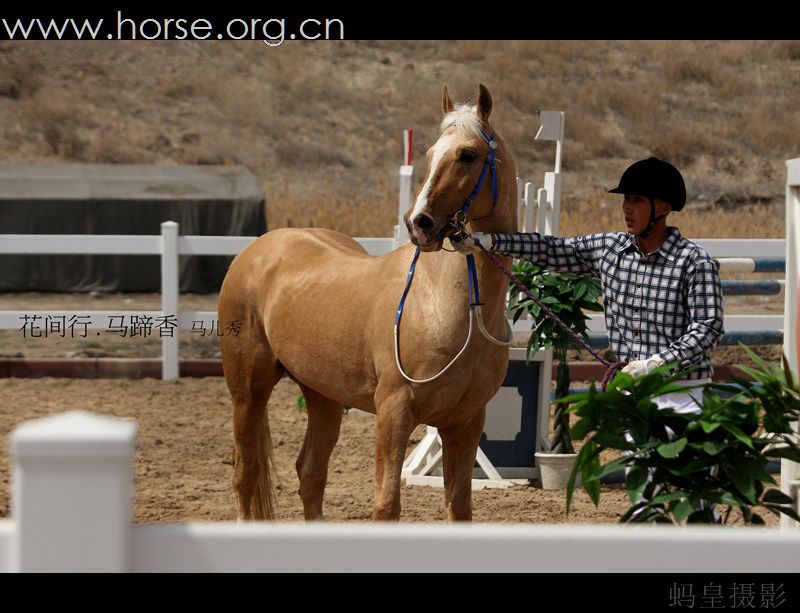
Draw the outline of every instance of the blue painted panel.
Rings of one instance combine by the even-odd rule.
[[[538,411],[540,362],[525,363],[525,361],[511,360],[501,389],[512,390],[519,394],[520,411],[518,429],[511,441],[509,436],[504,436],[502,440],[491,440],[485,431],[481,436],[480,446],[494,467],[534,467],[537,435],[537,415]],[[507,415],[507,410],[502,417],[499,410],[493,412],[494,399],[488,404],[485,430],[491,431],[495,429],[490,426],[493,418],[499,419]],[[504,424],[504,429],[508,430],[508,424]]]

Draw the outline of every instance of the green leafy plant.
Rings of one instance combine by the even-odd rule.
[[[800,393],[784,358],[784,367],[767,363],[746,346],[739,344],[758,367],[738,366],[752,381],[735,378],[735,384],[709,384],[695,388],[702,411],[700,415],[657,408],[652,398],[667,393],[692,391],[676,384],[686,373],[668,374],[674,365],[665,365],[639,378],[619,371],[603,394],[592,385],[589,391],[571,395],[563,399],[579,419],[570,432],[574,440],[589,437],[579,452],[567,489],[567,511],[571,504],[577,473],[581,473],[585,489],[595,505],[599,504],[601,477],[628,467],[625,483],[631,506],[619,521],[649,521],[679,523],[727,523],[736,508],[746,524],[763,524],[765,520],[753,509],[760,507],[775,514],[782,513],[800,521],[789,497],[778,489],[764,486],[777,483],[765,468],[769,460],[783,458],[800,462],[800,446],[790,426],[800,417]],[[623,456],[601,465],[599,454],[608,449],[628,452]],[[711,510],[711,503],[726,510],[718,515]]]
[[[588,340],[588,317],[583,311],[603,311],[600,301],[601,289],[600,279],[572,273],[562,273],[545,270],[527,261],[519,261],[513,265],[513,272],[524,285],[529,288],[532,294],[551,309],[572,331]],[[551,447],[552,453],[574,453],[569,433],[569,416],[564,410],[566,406],[561,399],[568,394],[571,381],[568,365],[567,350],[573,346],[573,339],[532,300],[521,294],[513,283],[509,287],[511,296],[507,310],[515,322],[527,311],[532,317],[532,330],[527,346],[528,360],[536,351],[552,348],[558,364],[556,383],[556,405],[554,415],[555,426]]]
[[[302,394],[296,398],[296,410],[299,412],[306,412],[307,414],[308,409],[306,400],[304,396]],[[348,414],[353,407],[349,405],[343,405],[343,414]]]

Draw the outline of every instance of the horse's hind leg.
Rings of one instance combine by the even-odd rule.
[[[338,440],[343,413],[343,406],[301,384],[301,389],[306,401],[308,417],[307,429],[304,442],[296,463],[296,468],[300,483],[299,494],[303,503],[305,520],[323,520],[323,501],[324,491],[327,481],[327,475],[330,456]]]
[[[234,486],[237,498],[239,519],[272,519],[274,494],[270,472],[272,446],[267,413],[267,403],[273,387],[286,372],[275,358],[264,337],[250,341],[241,336],[237,338],[222,336],[221,344],[225,378],[232,398],[234,441],[233,461],[234,465]]]

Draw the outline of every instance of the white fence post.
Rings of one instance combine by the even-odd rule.
[[[161,261],[162,283],[162,312],[165,317],[174,316],[179,319],[179,278],[178,255],[178,226],[176,222],[169,221],[161,223],[162,249]],[[179,340],[180,326],[171,329],[173,336],[162,335],[162,379],[167,380],[179,377]]]
[[[565,113],[561,111],[539,111],[540,127],[536,135],[535,140],[556,142],[556,151],[554,167],[554,171],[545,173],[543,188],[545,192],[547,203],[540,199],[540,206],[545,208],[544,214],[547,222],[543,231],[541,224],[538,230],[551,235],[558,235],[560,231],[561,171],[562,151],[565,134],[564,126]],[[540,198],[543,193],[540,189]]]
[[[131,522],[132,464],[136,427],[135,422],[118,418],[96,416],[81,410],[26,422],[15,429],[10,439],[14,464],[12,514],[18,526],[12,548],[12,569],[21,572],[120,572],[131,570]]]
[[[800,345],[798,343],[798,323],[799,310],[798,298],[800,271],[799,265],[800,249],[800,158],[787,161],[786,203],[785,220],[786,228],[785,277],[786,281],[783,330],[784,334],[783,351],[788,359],[789,365],[794,374],[798,374]],[[795,498],[795,510],[800,509],[800,464],[782,458],[781,465],[781,491]],[[797,527],[797,522],[782,514],[781,519],[781,527]],[[797,433],[798,425],[796,421],[793,427]]]

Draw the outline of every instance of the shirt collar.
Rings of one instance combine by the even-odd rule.
[[[635,237],[634,235],[626,233],[620,233],[620,238],[617,242],[613,249],[616,253],[621,253],[628,250],[632,248],[636,248]]]
[[[678,250],[678,244],[682,238],[679,230],[677,227],[669,226],[667,228],[667,236],[665,240],[657,251],[659,253],[668,259],[673,261],[677,258]]]
[[[678,244],[682,237],[678,228],[671,226],[667,226],[667,237],[656,252],[660,254],[668,259],[673,261],[677,258]],[[615,247],[615,251],[619,253],[631,249],[637,249],[635,236],[631,234],[622,234],[621,239]]]

